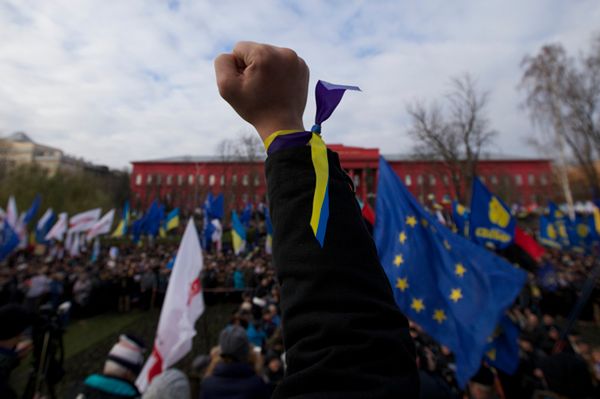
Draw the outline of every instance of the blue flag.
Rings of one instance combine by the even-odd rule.
[[[478,177],[474,177],[473,182],[471,204],[470,227],[470,238],[475,242],[484,246],[492,246],[492,248],[502,249],[510,245],[514,238],[516,222],[511,215],[509,207],[505,205],[501,199],[491,193],[479,179]]]
[[[548,291],[553,292],[558,288],[558,277],[555,269],[552,263],[546,261],[539,269],[537,273],[537,278],[538,282],[542,288]]]
[[[571,242],[570,238],[569,231],[571,223],[570,219],[563,213],[555,203],[548,201],[548,208],[549,211],[548,216],[548,221],[553,225],[557,235],[557,242],[559,242],[560,246],[564,248],[568,248],[571,247]],[[573,238],[572,233],[571,232],[571,238]]]
[[[23,219],[24,224],[27,225],[33,218],[36,214],[38,210],[41,203],[41,197],[38,193],[34,199],[30,207],[25,214],[24,218]]]
[[[520,331],[519,328],[508,316],[504,315],[501,319],[499,325],[491,338],[491,341],[486,349],[486,360],[488,364],[510,375],[515,373],[519,364],[519,347],[518,340]]]
[[[562,249],[562,245],[555,224],[550,221],[548,217],[544,216],[540,216],[539,221],[539,241],[546,246],[558,249]]]
[[[401,310],[436,340],[450,348],[455,354],[457,368],[456,375],[460,386],[464,387],[468,380],[479,369],[488,341],[503,313],[520,291],[526,280],[526,274],[493,253],[453,233],[422,208],[416,199],[411,195],[385,160],[380,158],[376,208],[377,219],[375,224],[374,237],[381,263],[393,289],[395,301]]]
[[[240,216],[240,220],[241,222],[246,228],[249,227],[250,221],[252,217],[252,207],[250,203],[247,203],[242,212]]]
[[[457,201],[452,201],[452,217],[457,230],[458,234],[468,238],[469,236],[469,225],[470,211],[466,207],[462,205]]]
[[[6,220],[3,223],[3,227],[0,231],[0,262],[4,260],[11,252],[17,248],[20,242],[20,239],[18,235]]]
[[[56,220],[56,216],[50,207],[42,216],[38,221],[36,226],[35,233],[35,239],[38,244],[47,244],[48,241],[45,240],[46,235],[47,235],[51,228],[54,224]]]
[[[222,219],[224,215],[224,199],[223,194],[220,194],[215,197],[209,192],[205,201],[204,206],[204,211],[209,220],[216,219]]]

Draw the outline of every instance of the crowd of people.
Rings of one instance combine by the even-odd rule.
[[[542,264],[551,270],[551,275],[530,273],[528,282],[508,313],[521,329],[519,339],[520,359],[517,371],[511,376],[484,363],[465,391],[459,389],[454,378],[454,356],[447,348],[431,339],[418,325],[411,323],[410,331],[416,345],[422,397],[459,398],[466,392],[473,398],[516,397],[532,398],[535,392],[550,392],[568,397],[592,397],[600,395],[600,342],[587,341],[577,329],[570,331],[561,352],[556,351],[565,321],[594,265],[594,257],[548,249]],[[217,398],[232,392],[254,392],[253,397],[269,397],[277,383],[283,378],[285,363],[279,304],[279,290],[275,271],[270,256],[264,252],[264,234],[249,246],[245,256],[235,256],[229,247],[222,252],[213,251],[205,254],[202,285],[209,303],[214,300],[215,292],[235,292],[242,300],[220,335],[219,344],[195,361],[196,375],[201,374],[201,398]],[[56,308],[65,301],[72,302],[70,318],[86,318],[105,312],[127,312],[133,309],[146,310],[159,307],[166,290],[176,247],[175,243],[157,242],[150,246],[136,246],[124,243],[109,245],[98,260],[91,262],[85,254],[78,258],[61,255],[60,247],[50,255],[39,256],[22,254],[11,258],[11,263],[0,270],[0,305],[21,304],[31,312],[46,304]],[[597,290],[579,315],[585,326],[597,324],[600,319]],[[171,370],[168,375],[158,380],[157,384],[180,383],[185,376],[181,371]],[[123,373],[133,382],[139,369]],[[264,231],[263,221],[252,229]],[[103,370],[114,374],[114,365]]]

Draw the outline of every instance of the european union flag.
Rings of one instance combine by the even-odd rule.
[[[457,233],[465,237],[469,238],[469,225],[470,211],[466,207],[462,205],[457,201],[453,201],[452,206],[452,217],[457,230]]]
[[[548,291],[553,292],[558,288],[558,277],[555,269],[552,263],[546,262],[539,269],[537,273],[537,278],[538,282],[542,288]]]
[[[474,177],[473,182],[471,204],[470,227],[470,238],[475,242],[486,247],[491,244],[492,248],[503,249],[512,243],[514,238],[516,222],[511,215],[510,210],[501,199],[491,193],[478,177]]]
[[[246,228],[249,227],[249,224],[252,217],[252,205],[249,203],[247,203],[242,212],[240,218],[241,222]]]
[[[208,216],[208,220],[217,219],[222,219],[224,215],[224,199],[223,194],[220,194],[215,197],[209,192],[205,201],[204,208],[205,216]]]
[[[3,223],[3,227],[0,231],[0,262],[4,260],[13,250],[17,248],[20,242],[19,236],[14,230],[10,224],[6,219]]]
[[[519,361],[519,347],[518,340],[520,331],[518,327],[507,315],[503,315],[497,328],[493,335],[490,339],[491,341],[486,349],[486,360],[488,364],[510,375],[514,374],[518,367]]]
[[[374,235],[381,263],[394,290],[394,297],[399,308],[412,320],[421,325],[428,334],[454,351],[457,367],[456,373],[459,384],[464,387],[469,378],[479,369],[488,341],[506,308],[510,305],[525,283],[526,274],[493,253],[453,233],[422,208],[418,202],[403,185],[386,161],[381,157],[376,208],[377,216]]]

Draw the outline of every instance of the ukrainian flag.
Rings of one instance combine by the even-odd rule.
[[[112,237],[122,237],[126,234],[130,216],[129,206],[129,202],[127,200],[126,202],[123,209],[123,214],[122,219],[119,224],[115,230],[112,234]]]
[[[246,238],[246,232],[243,225],[240,220],[236,212],[232,210],[232,228],[231,232],[234,252],[237,255],[245,250]]]
[[[168,214],[166,219],[165,226],[165,230],[167,231],[178,228],[179,224],[179,208],[175,208]]]

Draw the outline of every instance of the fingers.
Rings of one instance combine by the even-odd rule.
[[[234,93],[239,83],[239,73],[238,63],[235,56],[232,54],[221,54],[215,59],[214,64],[217,83],[220,95],[227,101]]]

